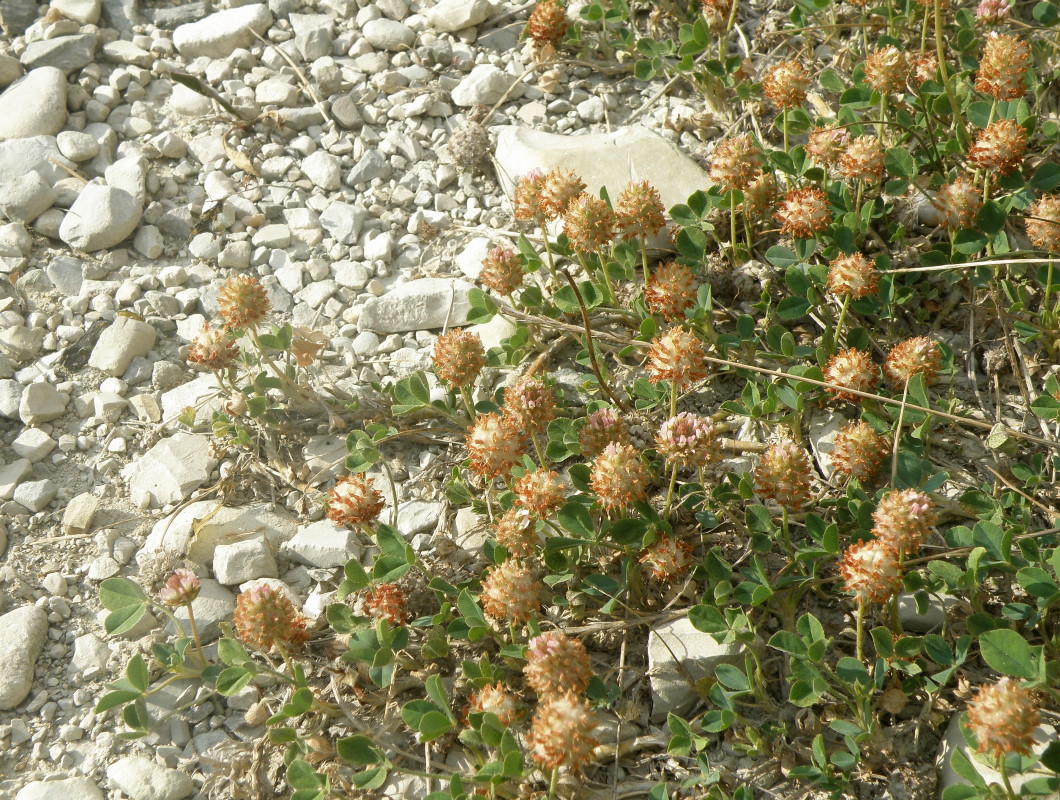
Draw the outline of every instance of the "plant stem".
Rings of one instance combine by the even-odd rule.
[[[645,237],[640,234],[639,239],[641,252],[643,273],[644,277],[644,284],[646,290],[649,280],[649,272],[647,250]]]
[[[789,148],[789,137],[788,114],[787,108],[782,109],[782,121],[783,143],[784,152],[787,152]]]
[[[890,481],[893,486],[896,477],[900,440],[908,393],[909,384],[908,379],[905,384],[893,441],[892,452],[892,459]]]
[[[1008,773],[1008,766],[1003,755],[999,760],[999,770],[1008,800],[1017,800],[1017,796],[1012,786]]]
[[[847,314],[850,301],[850,295],[845,293],[842,303],[836,327],[833,334],[832,345],[831,349],[833,354],[838,347],[839,339]]]
[[[552,767],[549,788],[548,800],[555,800],[556,792],[558,786],[559,766]]]
[[[886,111],[888,104],[888,97],[887,93],[881,91],[879,103],[880,119],[877,123],[877,136],[882,147],[884,141],[884,122],[886,118]]]
[[[856,657],[859,662],[864,662],[864,627],[863,623],[864,617],[864,598],[859,596],[857,605],[856,624]]]
[[[187,606],[189,625],[200,659],[205,663],[206,659],[195,619],[191,602]]]
[[[951,110],[954,125],[958,140],[962,148],[966,148],[969,142],[969,138],[953,87],[951,78],[946,64],[942,33],[942,0],[934,0],[934,21],[936,50],[940,73],[945,91]]]
[[[790,555],[794,558],[795,552],[790,535],[789,516],[788,508],[782,506],[782,532],[784,545]]]
[[[737,233],[736,210],[735,190],[730,190],[730,244],[732,255],[733,265],[737,266],[736,245]]]
[[[668,517],[670,510],[676,482],[678,469],[678,466],[675,462],[672,467],[667,493],[663,516],[664,519]]]
[[[460,387],[460,394],[462,399],[470,421],[475,422],[476,414],[470,393],[468,387]]]

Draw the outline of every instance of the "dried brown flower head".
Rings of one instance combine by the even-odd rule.
[[[869,480],[878,472],[889,452],[889,442],[885,437],[875,432],[872,427],[863,421],[844,425],[835,436],[831,458],[834,472],[841,477],[855,478],[862,482]]]
[[[520,257],[511,248],[504,246],[491,248],[481,263],[483,267],[478,278],[482,285],[502,296],[509,296],[523,284],[523,266]]]
[[[218,296],[218,314],[221,318],[225,329],[255,329],[263,323],[271,308],[265,289],[254,276],[231,276],[223,285]]]
[[[936,79],[939,64],[937,54],[929,50],[923,50],[913,53],[909,58],[909,62],[914,82],[919,85]]]
[[[1026,223],[1027,235],[1034,247],[1052,253],[1060,253],[1060,194],[1049,194],[1043,196],[1030,206]]]
[[[543,205],[549,219],[558,219],[564,216],[576,200],[585,193],[586,185],[574,171],[557,168],[546,174],[543,191]]]
[[[655,441],[658,450],[670,463],[686,467],[703,467],[720,458],[721,453],[716,429],[711,419],[687,412],[682,412],[665,421],[658,430]]]
[[[755,177],[744,191],[745,196],[751,215],[756,217],[767,216],[775,207],[778,194],[778,187],[776,179],[772,173],[763,171]]]
[[[323,333],[303,326],[294,329],[291,347],[291,351],[295,358],[298,366],[305,367],[312,365],[317,359],[320,353],[329,341],[327,336]]]
[[[889,353],[884,364],[884,371],[888,378],[902,387],[917,374],[922,374],[925,385],[932,383],[935,379],[941,366],[942,355],[937,344],[927,337],[920,336],[910,338],[896,344]]]
[[[439,335],[435,342],[433,351],[432,366],[439,379],[456,388],[467,388],[472,387],[485,364],[485,352],[479,335],[460,329],[455,329]]]
[[[496,413],[480,414],[468,431],[466,438],[466,445],[472,471],[487,478],[503,477],[518,463],[525,451],[527,442],[524,433],[512,423],[511,418]]]
[[[565,501],[566,491],[556,472],[542,467],[526,473],[515,481],[514,488],[518,505],[541,518],[546,518],[559,509]]]
[[[592,675],[590,660],[584,645],[578,640],[555,631],[550,631],[537,636],[530,641],[526,654],[526,664],[523,670],[525,680],[532,690],[542,697],[556,696],[569,692],[579,694],[587,688]]]
[[[897,550],[890,544],[877,540],[868,540],[849,546],[844,552],[840,567],[840,573],[844,580],[844,588],[863,601],[882,603],[888,600],[899,591],[902,585],[902,569]]]
[[[692,548],[688,542],[675,538],[664,533],[659,535],[656,541],[643,550],[638,560],[647,567],[652,578],[661,583],[671,583],[686,575],[693,563]]]
[[[768,72],[763,82],[763,91],[765,95],[778,109],[785,110],[797,108],[805,101],[810,81],[810,75],[798,61],[786,60],[775,64]]]
[[[541,170],[534,170],[519,178],[515,188],[513,206],[513,215],[517,220],[526,221],[532,221],[541,226],[549,217],[545,203],[545,196],[546,176]]]
[[[611,442],[628,443],[628,431],[625,422],[620,414],[616,409],[608,407],[594,411],[586,417],[584,425],[579,433],[579,441],[583,455],[587,458],[592,458],[599,454]]]
[[[711,160],[709,176],[724,191],[745,190],[760,173],[764,154],[749,134],[740,134],[723,140],[717,144]]]
[[[865,59],[864,68],[865,80],[874,89],[882,94],[890,95],[900,91],[905,87],[910,68],[905,54],[894,45],[887,45],[875,48]]]
[[[806,451],[791,440],[781,440],[771,445],[762,454],[754,470],[755,492],[764,499],[772,500],[784,508],[791,510],[799,509],[810,500],[810,486],[811,464]]]
[[[853,138],[848,144],[839,161],[837,172],[845,179],[851,181],[875,182],[881,179],[884,173],[884,163],[885,155],[878,139],[873,136],[865,135]]]
[[[977,751],[1000,759],[1012,754],[1030,755],[1034,744],[1034,733],[1040,722],[1040,714],[1032,692],[1006,676],[993,685],[985,684],[980,686],[975,696],[969,701],[967,713],[967,728],[975,735]]]
[[[234,341],[228,337],[224,331],[215,329],[204,323],[202,329],[190,346],[187,352],[187,362],[196,363],[215,371],[231,368],[240,354],[240,350]]]
[[[597,721],[587,701],[580,699],[572,691],[564,694],[547,697],[538,706],[533,717],[527,743],[532,759],[544,769],[549,770],[559,767],[566,767],[572,772],[578,772],[592,761],[594,752],[599,743],[593,734]]]
[[[485,615],[496,622],[509,622],[521,624],[529,620],[540,608],[543,594],[543,585],[535,579],[533,573],[528,567],[513,559],[509,559],[490,570],[482,584],[480,602]]]
[[[368,588],[363,603],[363,607],[368,616],[377,620],[385,620],[392,625],[403,625],[409,618],[406,593],[393,583],[383,583]]]
[[[611,443],[594,459],[591,468],[590,485],[605,510],[618,510],[645,499],[650,481],[650,475],[633,447],[627,444]]]
[[[839,161],[849,142],[850,136],[846,129],[833,124],[816,128],[809,132],[806,150],[819,165],[826,167],[834,167]]]
[[[855,253],[848,256],[839,256],[830,262],[827,277],[827,288],[830,293],[841,296],[848,296],[852,299],[858,299],[876,293],[878,289],[878,274],[875,264],[861,253]]]
[[[701,12],[709,30],[715,34],[723,32],[727,29],[729,20],[732,12],[734,0],[701,0]]]
[[[669,261],[656,266],[650,276],[644,292],[645,303],[650,311],[661,316],[668,321],[676,321],[684,318],[686,310],[694,305],[697,294],[697,287],[691,269],[677,262]]]
[[[968,177],[959,176],[952,182],[941,186],[932,200],[932,204],[937,212],[940,226],[951,232],[972,226],[975,217],[982,205],[982,192]]]
[[[907,555],[917,551],[928,536],[937,519],[932,500],[927,495],[912,489],[888,491],[880,500],[872,516],[874,523],[872,533],[879,540],[886,542],[895,548],[900,554]]]
[[[602,251],[614,241],[617,227],[617,217],[605,200],[583,193],[572,201],[563,217],[563,229],[574,249],[583,253]]]
[[[1024,80],[1030,64],[1030,49],[1028,44],[1015,35],[1000,34],[992,31],[986,38],[983,55],[980,60],[975,83],[976,90],[1001,101],[1020,99],[1025,94],[1026,89]]]
[[[528,18],[525,28],[525,33],[533,42],[537,49],[547,45],[554,47],[566,36],[568,25],[565,8],[553,0],[539,0]]]
[[[1003,175],[1010,173],[1021,166],[1028,144],[1027,131],[1013,120],[1001,119],[993,122],[980,132],[969,150],[969,161],[977,168]]]
[[[513,507],[507,511],[497,519],[494,525],[494,537],[497,543],[506,548],[513,558],[524,559],[535,557],[540,551],[542,538],[536,529],[535,520],[525,508]]]
[[[665,227],[664,207],[659,192],[645,180],[629,183],[619,195],[616,206],[617,221],[621,236],[625,238],[654,237]]]
[[[872,392],[878,380],[879,369],[872,361],[871,354],[854,348],[849,348],[838,352],[829,358],[824,370],[824,380],[837,386],[861,392]],[[828,391],[835,393],[838,399],[846,400],[852,403],[859,403],[864,398],[850,392],[829,388]]]
[[[373,521],[385,506],[382,494],[374,488],[374,479],[359,474],[339,477],[334,488],[328,491],[327,517],[337,523],[353,527]]]
[[[826,195],[820,189],[808,187],[791,190],[786,195],[774,217],[781,223],[781,232],[800,238],[810,238],[825,230],[831,222],[832,212]]]
[[[648,379],[651,383],[670,382],[680,391],[688,388],[708,374],[702,342],[694,334],[679,327],[672,327],[667,331],[653,339],[649,347],[646,367],[648,374]]]

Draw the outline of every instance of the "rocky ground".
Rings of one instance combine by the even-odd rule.
[[[122,637],[105,637],[97,585],[119,574],[153,585],[176,563],[196,562],[206,579],[199,614],[209,637],[231,614],[235,592],[248,580],[280,578],[318,615],[337,570],[356,550],[300,491],[233,499],[193,535],[191,524],[217,505],[220,483],[236,468],[228,454],[211,450],[207,433],[175,422],[189,405],[207,419],[215,380],[188,367],[186,345],[215,312],[218,286],[231,274],[256,273],[267,288],[278,319],[319,330],[331,340],[322,365],[327,378],[356,396],[368,385],[426,365],[436,332],[466,314],[466,294],[488,244],[509,238],[510,216],[497,174],[476,170],[483,144],[465,136],[456,154],[445,146],[473,112],[494,136],[509,125],[562,134],[606,133],[625,123],[658,88],[577,66],[523,75],[535,61],[517,39],[529,4],[475,0],[308,0],[139,5],[135,0],[56,0],[49,5],[0,3],[5,35],[0,49],[0,207],[6,220],[0,233],[0,408],[0,782],[0,797],[165,799],[208,795],[211,758],[223,758],[225,742],[261,736],[243,717],[257,690],[233,698],[229,712],[203,704],[142,742],[125,742],[118,714],[95,715],[93,705],[133,653],[146,652],[155,636],[150,618]],[[599,175],[622,186],[632,170],[655,181],[669,205],[704,184],[698,167],[657,136],[676,141],[666,100],[640,115],[641,133],[613,142],[614,164],[601,164],[596,142],[581,150],[509,132],[497,168],[502,178],[562,161],[590,176],[617,164],[620,175]],[[421,551],[452,524],[430,476],[442,446],[413,448],[392,463],[398,485],[398,526]],[[342,456],[342,437],[322,431],[307,451],[308,490],[329,480]],[[231,111],[173,79],[181,71],[216,89]],[[509,332],[495,323],[484,335],[495,344]],[[161,708],[182,701],[174,695],[158,697]]]

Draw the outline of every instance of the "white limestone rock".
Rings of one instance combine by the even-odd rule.
[[[65,124],[67,116],[67,83],[65,74],[59,69],[48,65],[30,71],[0,95],[0,141],[45,135],[50,136],[59,132]]]
[[[441,0],[426,13],[427,20],[436,31],[443,32],[453,32],[478,25],[487,20],[493,11],[493,7],[489,0]]]
[[[146,498],[150,506],[157,507],[181,501],[193,490],[206,482],[217,463],[217,459],[209,455],[208,440],[202,436],[180,432],[160,441],[149,450],[122,470],[122,477],[127,481],[134,503]]]
[[[118,316],[111,325],[102,332],[93,349],[88,362],[90,366],[115,377],[120,377],[128,368],[134,358],[147,355],[155,343],[157,334],[153,326],[146,322],[125,316]]]
[[[0,616],[0,640],[5,644],[0,650],[0,711],[7,711],[19,705],[28,695],[33,681],[35,663],[47,638],[48,624],[47,615],[43,608],[31,605],[21,607]]]
[[[107,768],[107,777],[114,785],[133,800],[180,800],[191,795],[195,789],[194,783],[189,775],[179,770],[165,767],[146,757],[133,755],[124,757]]]
[[[40,781],[33,781],[26,784],[15,796],[14,800],[105,800],[100,788],[88,777],[75,777],[56,780]]]
[[[251,30],[262,36],[274,20],[266,4],[252,4],[225,10],[210,15],[196,22],[181,25],[173,32],[173,43],[180,55],[189,60],[196,57],[225,58],[238,48],[246,48],[256,41]]]
[[[90,183],[84,187],[64,218],[59,230],[59,238],[75,249],[90,252],[115,247],[134,231],[142,216],[142,204],[125,190],[104,184]]]
[[[450,327],[462,325],[466,322],[470,306],[466,297],[473,285],[465,281],[439,278],[422,278],[404,284],[379,297],[370,298],[363,307],[358,322],[359,329],[385,333],[395,333],[442,328],[448,322]]]

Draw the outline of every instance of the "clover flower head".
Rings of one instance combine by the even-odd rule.
[[[625,422],[618,410],[609,407],[596,410],[588,415],[582,428],[579,432],[579,441],[584,457],[592,458],[599,454],[611,442],[628,443],[628,430]]]
[[[215,329],[204,323],[201,331],[192,342],[187,352],[187,362],[192,363],[197,363],[215,372],[232,367],[241,352],[235,342],[222,330]]]
[[[716,429],[711,419],[688,412],[682,412],[665,421],[660,427],[656,435],[656,445],[659,452],[670,462],[685,467],[702,467],[720,458],[721,454],[717,440],[718,436]]]
[[[859,252],[848,256],[840,256],[830,261],[827,277],[827,288],[833,294],[858,299],[875,293],[878,289],[878,273],[874,263]]]
[[[891,490],[881,498],[872,516],[874,523],[872,532],[876,539],[889,543],[900,553],[904,555],[916,552],[928,536],[937,519],[933,501],[927,495],[912,489]]]
[[[676,321],[684,318],[686,310],[694,305],[697,293],[696,283],[690,268],[675,261],[670,261],[658,265],[650,275],[644,293],[645,302],[649,310],[669,321]]]
[[[785,195],[774,217],[781,223],[781,232],[800,238],[811,238],[827,228],[832,218],[831,207],[824,192],[817,188],[807,187],[791,190]]]
[[[869,135],[854,137],[849,143],[846,149],[840,157],[837,171],[844,178],[851,181],[861,181],[869,183],[880,180],[884,172],[884,151],[876,137]]]
[[[442,334],[435,340],[432,363],[435,373],[439,379],[456,388],[471,388],[485,364],[485,351],[480,337],[472,332],[459,329],[455,329]]]
[[[578,772],[593,760],[593,753],[599,742],[592,734],[598,723],[586,700],[580,699],[573,691],[545,698],[536,709],[527,742],[531,758],[543,768],[549,770],[559,767],[565,767],[573,772]]]
[[[494,291],[501,296],[509,296],[523,284],[523,272],[521,259],[510,247],[500,246],[489,250],[482,262],[482,269],[479,275],[479,280],[485,287]]]
[[[619,195],[616,205],[617,223],[622,236],[626,238],[649,237],[657,235],[665,226],[664,207],[659,192],[645,180],[629,183]]]
[[[709,177],[725,191],[746,189],[760,172],[764,154],[749,134],[739,134],[723,140],[717,144],[710,164]]]
[[[629,444],[611,443],[593,460],[590,477],[590,486],[599,499],[601,505],[605,510],[619,509],[646,498],[650,477],[636,450]]]
[[[469,429],[465,440],[472,471],[486,478],[495,478],[505,476],[521,459],[527,444],[525,434],[515,425],[510,417],[496,413],[480,414]]]
[[[490,570],[483,581],[480,599],[483,611],[487,617],[496,622],[512,622],[519,625],[526,622],[540,609],[543,593],[543,586],[534,576],[529,567],[514,559],[508,559]]]
[[[1038,199],[1028,210],[1029,215],[1026,224],[1027,235],[1031,242],[1036,248],[1052,253],[1060,253],[1060,194],[1047,194]]]
[[[704,347],[700,339],[690,332],[679,327],[675,326],[651,341],[648,352],[646,368],[648,373],[648,380],[652,383],[669,382],[674,384],[679,391],[687,388],[707,376],[707,370]]]
[[[1012,119],[1001,119],[995,121],[979,132],[968,153],[969,161],[977,168],[1002,175],[1008,174],[1020,167],[1027,149],[1028,139],[1026,130]]]
[[[888,378],[899,386],[903,386],[917,374],[921,374],[926,385],[932,383],[935,379],[941,366],[942,355],[937,343],[927,337],[919,336],[904,340],[893,347],[885,360],[884,371]]]
[[[197,575],[190,570],[178,567],[168,579],[158,595],[159,602],[167,606],[176,607],[190,605],[200,593],[201,584]]]
[[[982,192],[967,176],[959,176],[955,180],[940,187],[931,201],[938,215],[939,224],[948,231],[954,231],[972,226],[976,215],[982,205]]]
[[[994,683],[980,686],[975,696],[969,701],[967,713],[967,727],[976,737],[977,751],[1000,759],[1012,754],[1030,755],[1034,742],[1034,733],[1040,722],[1040,713],[1031,691],[1022,687],[1011,678],[1006,676]]]
[[[336,523],[353,527],[373,521],[379,514],[385,505],[382,495],[374,486],[374,479],[359,474],[339,477],[334,488],[330,489],[327,494],[327,517]]]
[[[839,571],[844,581],[844,588],[862,600],[883,604],[899,591],[902,585],[902,570],[898,552],[892,544],[878,540],[867,540],[850,546],[844,552]]]
[[[1030,46],[1017,36],[1004,34],[993,31],[986,38],[984,50],[976,76],[975,89],[1000,101],[1020,99],[1026,91],[1024,80],[1030,65]]]
[[[222,286],[218,296],[218,314],[221,318],[225,329],[255,329],[263,323],[271,308],[270,302],[265,289],[255,277],[245,275],[231,276]]]
[[[835,473],[845,478],[855,478],[863,482],[873,477],[879,470],[889,451],[888,440],[863,421],[844,425],[835,436],[831,458]]]
[[[785,509],[798,510],[810,500],[810,484],[811,466],[808,454],[804,449],[791,440],[785,439],[772,444],[762,454],[753,472],[756,493],[764,499],[773,500]]]
[[[541,537],[536,528],[535,520],[526,509],[517,506],[509,509],[497,519],[494,525],[494,537],[497,543],[507,549],[512,557],[520,559],[530,558],[540,553]]]
[[[529,642],[523,675],[530,688],[542,697],[555,696],[570,692],[579,694],[587,688],[592,675],[590,660],[584,645],[578,640],[556,631],[550,631],[537,636]]]
[[[768,72],[763,82],[763,91],[766,97],[778,108],[782,110],[797,108],[805,101],[810,81],[810,75],[799,62],[792,60],[786,60],[775,64]]]
[[[688,542],[663,533],[659,535],[656,541],[643,550],[638,560],[647,567],[652,578],[661,583],[670,583],[686,575],[693,563],[692,548]]]

